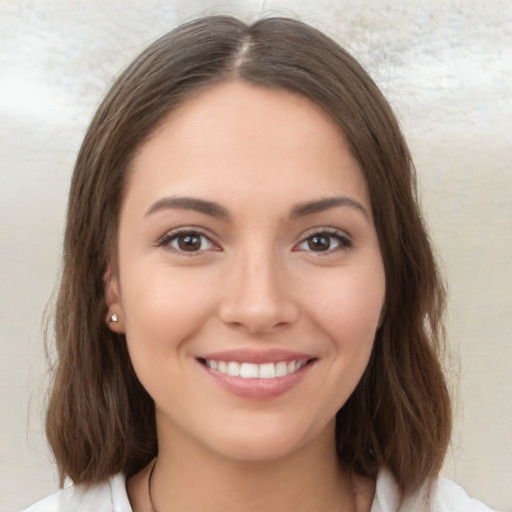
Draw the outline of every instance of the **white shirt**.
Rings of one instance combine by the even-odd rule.
[[[398,509],[400,498],[397,484],[389,471],[381,470],[377,478],[375,496],[370,512],[492,512],[492,510],[482,503],[469,497],[463,489],[452,481],[442,478],[437,479],[429,494],[425,487],[405,500],[400,509]],[[62,489],[29,507],[21,512],[133,512],[128,499],[126,489],[126,483],[124,475],[118,474],[103,483],[87,488],[83,486],[73,486]]]

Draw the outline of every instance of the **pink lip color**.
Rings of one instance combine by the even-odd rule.
[[[241,363],[245,362],[257,364],[284,362],[296,361],[313,359],[316,357],[310,354],[301,353],[280,349],[271,349],[263,351],[259,350],[241,349],[234,349],[236,350],[231,350],[206,354],[200,356],[201,359],[205,359],[229,362],[231,361]]]
[[[311,362],[290,375],[266,379],[256,378],[250,379],[228,375],[211,369],[201,362],[202,367],[215,382],[229,392],[240,397],[253,400],[270,400],[286,393],[300,383],[305,377],[314,363]],[[232,350],[204,355],[198,359],[207,359],[228,362],[232,361],[240,363],[247,362],[256,364],[273,363],[284,361],[288,362],[315,359],[310,355],[276,349],[265,351]]]

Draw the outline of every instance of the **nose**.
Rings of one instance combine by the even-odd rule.
[[[293,296],[293,284],[289,278],[284,275],[283,269],[270,249],[266,254],[262,251],[247,251],[237,256],[233,266],[228,270],[229,275],[226,281],[222,301],[219,308],[219,315],[222,321],[230,326],[254,335],[259,335],[271,333],[291,325],[297,320],[299,313],[298,303]]]

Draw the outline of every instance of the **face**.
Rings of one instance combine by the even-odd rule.
[[[107,281],[107,301],[120,320],[110,328],[125,333],[130,355],[140,381],[155,401],[160,442],[185,442],[236,460],[266,460],[284,456],[319,441],[332,446],[335,416],[355,388],[368,363],[383,304],[385,289],[384,270],[365,180],[340,129],[321,108],[295,93],[230,82],[199,93],[170,114],[167,120],[138,151],[122,205],[119,232],[118,260]]]

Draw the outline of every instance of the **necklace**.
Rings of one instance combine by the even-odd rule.
[[[153,502],[151,490],[151,486],[152,480],[153,475],[157,460],[157,457],[155,457],[154,462],[149,473],[147,485],[148,485],[148,496],[151,509],[151,512],[157,512]]]
[[[154,461],[149,473],[147,483],[148,492],[148,496],[150,507],[150,512],[157,512],[153,502],[151,489],[152,479],[156,464],[157,460],[157,457],[155,457]],[[351,478],[352,491],[352,495],[353,499],[355,499],[354,484],[353,480]],[[353,502],[353,506],[355,507],[356,506],[355,502]]]

